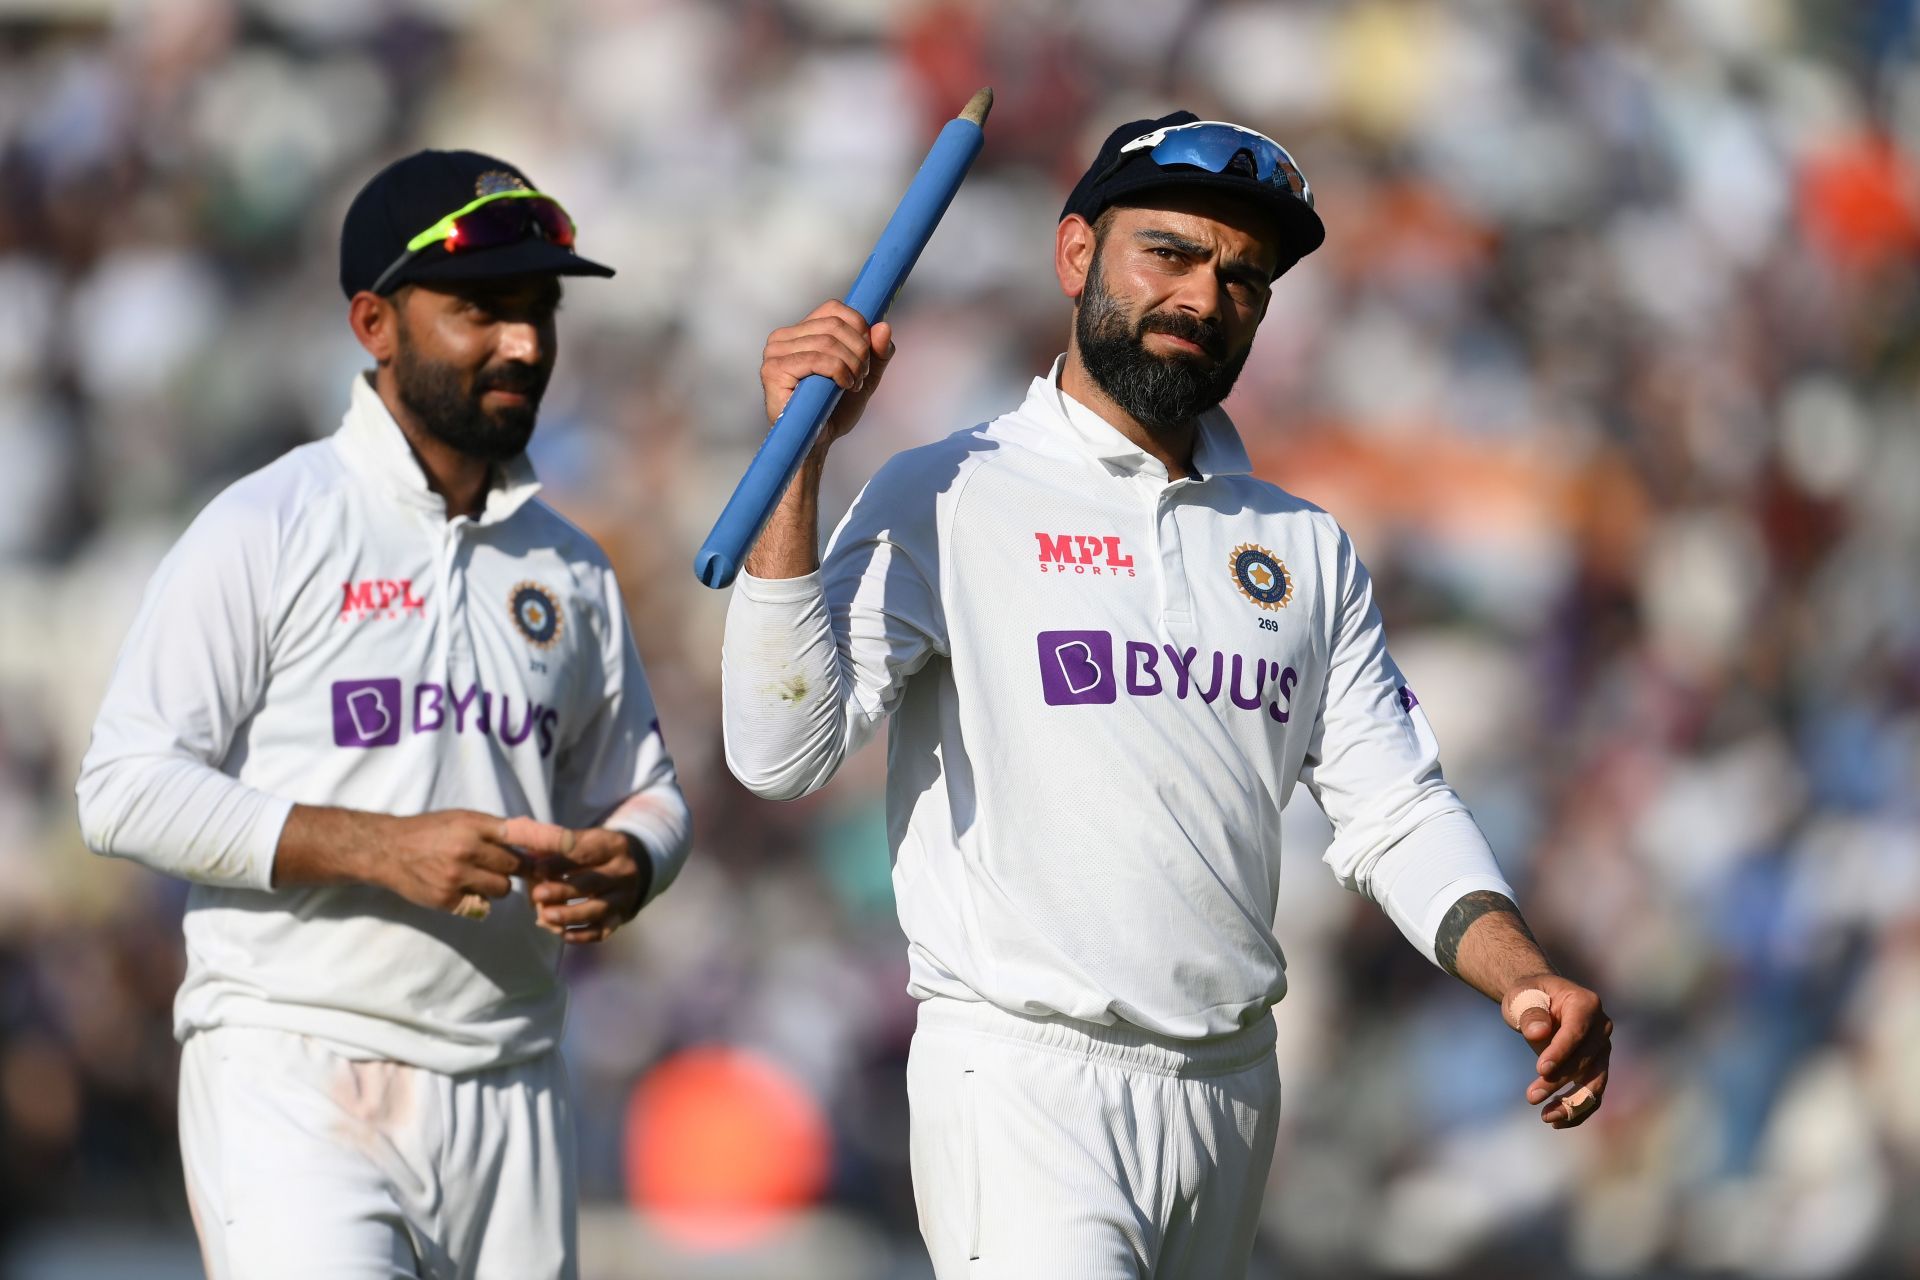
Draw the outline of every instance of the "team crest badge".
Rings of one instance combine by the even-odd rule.
[[[524,581],[514,586],[509,599],[510,613],[516,626],[529,642],[541,649],[551,648],[558,640],[563,630],[563,614],[552,593],[542,585],[531,581]]]
[[[481,174],[476,181],[476,195],[481,196],[493,195],[508,191],[530,189],[525,181],[511,173],[499,170],[492,170]]]
[[[1234,581],[1240,593],[1264,610],[1277,610],[1286,606],[1292,598],[1293,584],[1286,566],[1270,552],[1256,544],[1242,544],[1233,550],[1230,557],[1230,565]]]

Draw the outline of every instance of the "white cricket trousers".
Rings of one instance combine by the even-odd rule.
[[[577,1276],[574,1132],[568,1082],[558,1054],[470,1075],[451,1076],[392,1061],[352,1060],[314,1037],[274,1030],[227,1027],[193,1033],[183,1045],[180,1078],[180,1139],[189,1198],[209,1280],[570,1280]]]
[[[1277,1131],[1280,1093],[1270,1016],[1231,1036],[1185,1042],[1132,1028],[1011,1014],[986,1003],[935,998],[922,1002],[908,1064],[912,1172],[920,1226],[939,1280],[1239,1280],[1247,1271]]]

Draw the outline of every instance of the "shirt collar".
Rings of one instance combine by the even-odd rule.
[[[373,386],[371,375],[359,374],[353,380],[350,402],[334,441],[351,467],[384,487],[407,504],[446,517],[445,501],[431,487],[401,428]],[[505,521],[539,492],[541,485],[525,452],[492,468],[489,487],[478,523],[485,525]]]
[[[1163,465],[1097,413],[1062,390],[1060,379],[1066,356],[1058,356],[1048,374],[1033,380],[1025,406],[1042,422],[1057,429],[1079,449],[1117,471],[1128,474],[1146,472],[1166,478]],[[1251,473],[1250,460],[1237,431],[1225,411],[1217,407],[1198,415],[1194,464],[1197,481],[1217,475]]]

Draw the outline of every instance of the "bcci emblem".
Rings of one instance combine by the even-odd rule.
[[[530,189],[525,181],[511,173],[499,170],[493,170],[481,174],[476,182],[476,195],[481,196],[493,195],[508,191]]]
[[[1236,586],[1245,597],[1263,609],[1276,611],[1286,606],[1292,598],[1293,586],[1290,575],[1283,563],[1265,549],[1254,544],[1242,544],[1233,550],[1230,557],[1230,565]]]
[[[541,649],[551,648],[558,640],[563,629],[563,615],[556,601],[547,588],[530,581],[524,581],[514,586],[509,599],[510,612],[516,626],[530,643]]]

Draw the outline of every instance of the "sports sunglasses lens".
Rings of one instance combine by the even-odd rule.
[[[562,247],[570,247],[574,241],[571,222],[553,201],[542,198],[516,198],[490,202],[462,216],[455,224],[455,233],[445,244],[449,251],[488,249],[513,244],[528,238],[530,228],[535,229],[540,236]]]
[[[1161,164],[1179,163],[1192,165],[1216,173],[1226,172],[1238,154],[1245,152],[1251,159],[1255,178],[1305,200],[1306,182],[1285,151],[1269,140],[1235,129],[1221,127],[1174,132],[1151,150],[1154,160]]]
[[[523,202],[531,206],[530,212],[535,224],[544,238],[559,247],[570,248],[574,242],[574,228],[571,220],[558,204],[549,200],[537,199]]]

